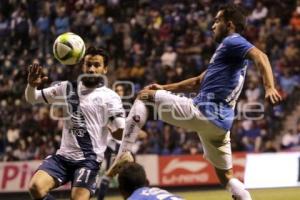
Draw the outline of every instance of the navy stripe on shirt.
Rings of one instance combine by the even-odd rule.
[[[89,132],[88,133],[86,122],[83,114],[80,108],[80,102],[77,89],[77,85],[76,81],[71,83],[73,91],[68,83],[67,87],[67,101],[72,110],[71,111],[71,122],[73,126],[71,130],[71,133],[75,135],[77,141],[83,153],[85,158],[90,159],[96,159],[96,153],[94,152],[92,143]]]

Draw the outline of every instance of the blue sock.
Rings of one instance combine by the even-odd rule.
[[[103,200],[105,196],[105,195],[107,192],[109,187],[110,179],[108,177],[104,176],[101,181],[97,197],[97,200]]]

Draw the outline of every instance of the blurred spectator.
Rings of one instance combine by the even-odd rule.
[[[244,150],[251,152],[259,152],[261,147],[261,139],[262,141],[260,130],[255,124],[252,120],[245,120],[242,124],[242,129],[240,133],[242,140],[242,144],[244,148]]]
[[[11,128],[8,129],[6,136],[7,136],[7,140],[9,144],[13,144],[17,142],[19,140],[20,136],[20,130],[14,126],[12,124]]]
[[[283,149],[289,149],[299,144],[299,138],[297,134],[292,130],[287,131],[289,132],[284,133],[283,137],[282,135],[281,145]]]
[[[268,12],[268,8],[264,6],[262,2],[260,1],[258,1],[255,8],[252,12],[250,16],[249,15],[249,20],[255,24],[259,24],[263,22],[263,21],[267,16]]]
[[[210,31],[218,1],[158,1],[123,1],[116,0],[108,1],[83,0],[76,1],[34,1],[6,1],[0,4],[0,125],[0,159],[7,161],[33,159],[41,159],[46,155],[55,152],[60,142],[62,126],[62,120],[53,120],[50,116],[50,108],[45,105],[32,106],[26,103],[23,96],[27,81],[26,66],[35,61],[44,66],[44,72],[49,78],[47,86],[53,81],[66,80],[69,72],[53,58],[51,51],[53,42],[56,36],[67,31],[72,31],[82,36],[87,46],[93,45],[107,48],[110,53],[109,74],[110,85],[116,80],[132,81],[134,88],[118,85],[115,89],[118,94],[123,97],[138,91],[149,83],[156,82],[163,84],[178,81],[198,75],[206,68],[217,45],[213,41]],[[264,1],[244,0],[234,2],[247,7],[250,23],[245,32],[245,36],[256,46],[267,53],[277,80],[277,87],[284,99],[283,103],[274,107],[264,100],[264,90],[260,87],[261,77],[252,62],[248,68],[245,87],[237,104],[237,119],[231,131],[233,151],[271,152],[299,145],[300,125],[295,133],[286,132],[281,138],[280,132],[284,121],[300,100],[297,93],[300,83],[300,64],[299,49],[300,45],[299,22],[300,0],[282,1]],[[194,154],[203,152],[198,135],[194,132],[167,125],[159,121],[149,120],[145,128],[146,135],[138,140],[135,150],[141,153],[168,154]],[[257,117],[257,113],[249,112],[248,108],[258,108],[254,106],[247,106],[248,102],[263,103],[263,119],[253,120],[245,117]],[[123,99],[125,109],[128,110],[133,99]],[[54,109],[56,116],[63,116],[63,112],[61,108]]]
[[[45,11],[44,10],[37,20],[36,22],[36,26],[38,31],[38,38],[39,48],[42,52],[44,56],[45,55],[49,53],[49,49],[50,31],[50,18],[49,13],[48,13]]]
[[[297,2],[297,6],[295,10],[292,15],[292,18],[290,20],[290,24],[295,31],[300,31],[300,1],[298,0]]]
[[[8,46],[8,41],[5,40],[8,38],[9,38],[10,30],[10,26],[9,21],[0,11],[0,42],[2,45],[2,46],[1,50],[4,51],[2,50],[7,50]]]
[[[166,47],[165,52],[162,54],[161,58],[162,66],[170,66],[172,69],[175,65],[175,63],[177,58],[177,54],[173,49],[171,46],[167,46],[169,47]]]
[[[13,13],[12,14],[11,29],[13,32],[17,51],[18,50],[23,50],[27,48],[28,48],[30,40],[29,39],[29,34],[31,30],[32,23],[31,22],[28,18],[27,13],[24,7],[21,6]]]
[[[70,30],[70,25],[69,18],[66,14],[66,8],[64,7],[58,7],[57,10],[57,18],[55,18],[54,25],[54,31],[55,35],[59,35]]]
[[[259,100],[261,94],[260,90],[256,84],[257,83],[251,82],[249,82],[248,87],[245,92],[247,99],[247,101],[251,103],[256,102]]]
[[[285,69],[283,72],[283,76],[281,76],[279,80],[279,84],[280,84],[282,89],[289,95],[293,92],[294,88],[299,84],[296,81],[294,76],[292,76],[288,69]]]

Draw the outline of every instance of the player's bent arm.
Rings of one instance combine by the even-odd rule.
[[[253,61],[255,65],[260,71],[262,75],[263,79],[264,86],[266,90],[270,88],[275,88],[274,84],[274,80],[271,66],[268,58],[267,55],[255,47],[251,48],[247,54],[247,58],[248,58]]]
[[[41,103],[48,103],[46,102],[45,101],[41,90],[37,90],[36,87],[33,87],[28,84],[27,85],[25,92],[25,97],[26,101],[32,104]]]
[[[197,92],[199,89],[201,83],[205,75],[206,71],[206,69],[204,72],[199,75],[199,76],[184,80],[180,82],[166,85],[162,85],[162,88],[165,90],[173,92]]]
[[[276,104],[282,100],[282,98],[278,92],[275,87],[274,79],[271,66],[268,58],[267,55],[255,47],[254,47],[249,50],[249,51],[246,56],[247,58],[252,60],[257,68],[258,68],[262,75],[265,91],[265,98],[269,100],[272,104]]]

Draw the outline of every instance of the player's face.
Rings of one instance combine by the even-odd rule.
[[[123,97],[125,94],[124,87],[122,85],[118,85],[115,90],[117,94],[121,97]]]
[[[219,43],[227,36],[228,32],[226,23],[223,17],[223,11],[219,11],[216,16],[214,20],[214,23],[212,27],[213,37],[216,42]]]
[[[101,80],[101,76],[98,75],[103,75],[107,73],[107,66],[105,66],[103,56],[99,55],[86,55],[82,66],[82,71],[86,76],[83,77],[82,80],[85,86],[89,87],[93,87],[97,85]],[[92,76],[87,76],[90,75]]]

